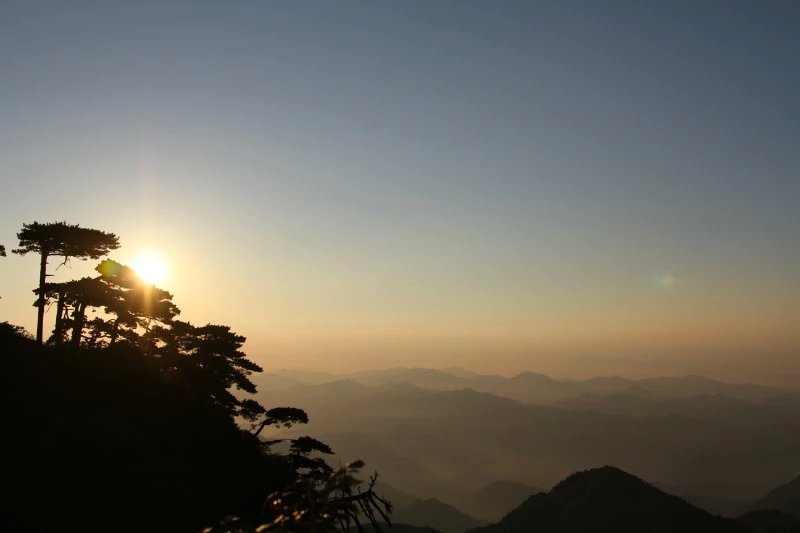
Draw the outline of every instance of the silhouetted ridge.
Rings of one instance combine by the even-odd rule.
[[[791,481],[772,490],[763,498],[756,503],[753,507],[755,509],[776,509],[784,513],[788,513],[800,517],[800,476],[798,476]]]
[[[488,484],[471,494],[459,503],[459,508],[467,510],[476,517],[493,522],[499,520],[511,510],[523,503],[528,497],[544,491],[540,488],[516,482],[505,480],[499,480]]]
[[[396,533],[440,533],[439,531],[433,528],[427,527],[413,526],[413,525],[397,523],[393,523],[390,530],[385,524],[381,526],[380,530],[376,529],[375,527],[370,525],[365,528],[365,531],[378,533],[378,531]]]
[[[762,533],[796,533],[800,532],[800,518],[790,514],[784,513],[775,509],[762,509],[749,512],[740,517],[739,521],[751,528],[754,531]]]
[[[563,497],[587,496],[592,497],[595,492],[611,489],[618,491],[648,491],[666,494],[641,479],[618,468],[611,466],[604,467],[577,472],[569,476],[553,487],[551,493],[557,494]]]
[[[453,506],[444,503],[434,498],[423,500],[418,500],[406,507],[396,509],[393,516],[393,520],[400,523],[433,528],[446,533],[459,533],[486,523],[466,514]]]
[[[663,492],[642,480],[615,467],[606,466],[573,474],[559,483],[548,493],[542,493],[532,496],[521,505],[503,518],[499,523],[476,530],[487,533],[495,532],[512,533],[518,532],[565,533],[582,532],[607,533],[722,533],[747,531],[746,527],[734,521],[714,516],[676,497]]]
[[[529,371],[525,371],[518,374],[510,378],[510,381],[519,382],[525,382],[531,384],[552,384],[556,383],[556,380],[544,374]]]

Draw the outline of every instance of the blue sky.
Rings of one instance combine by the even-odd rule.
[[[744,370],[756,357],[774,360],[770,376],[783,373],[798,349],[800,150],[800,6],[793,2],[467,2],[4,2],[0,3],[0,178],[3,201],[0,241],[11,247],[22,221],[65,220],[118,232],[126,260],[142,249],[155,249],[168,258],[172,274],[168,284],[188,319],[229,323],[250,338],[250,350],[285,366],[320,365],[334,357],[340,367],[397,364],[460,364],[505,372],[525,368],[570,372],[580,369],[647,372],[722,369],[734,358]],[[34,259],[11,257],[0,262],[0,317],[31,326],[28,286],[35,284]],[[498,352],[490,365],[481,354]]]

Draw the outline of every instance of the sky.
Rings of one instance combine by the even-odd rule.
[[[117,233],[123,246],[110,257],[129,264],[148,249],[163,259],[168,273],[161,285],[172,292],[185,320],[226,324],[247,337],[246,352],[264,366],[340,371],[395,366],[460,367],[506,375],[528,369],[568,377],[617,374],[635,376],[699,373],[726,379],[800,385],[800,4],[790,1],[561,2],[507,1],[327,1],[57,2],[0,0],[0,242],[12,249],[23,222],[64,220]],[[10,255],[0,260],[0,318],[35,330],[32,288],[37,284],[37,259]],[[59,280],[86,275],[95,264],[77,261],[53,271]]]

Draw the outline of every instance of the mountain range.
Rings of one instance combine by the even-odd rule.
[[[800,517],[777,509],[761,509],[751,511],[736,519],[717,516],[664,491],[635,476],[615,467],[607,466],[574,473],[558,483],[548,492],[536,492],[491,524],[472,528],[479,521],[456,509],[435,499],[419,500],[395,512],[393,516],[395,530],[404,531],[410,527],[426,527],[444,533],[555,533],[748,533],[800,533]],[[505,483],[489,485],[473,495],[477,498],[485,495],[498,496],[503,493],[516,496],[522,493],[523,488]],[[778,496],[776,503],[795,504],[795,488],[791,483],[773,490],[759,502],[773,503],[770,498]]]
[[[773,509],[800,517],[800,475],[789,482],[778,487],[769,492],[765,497],[757,501],[753,506],[754,509]]]
[[[759,401],[780,397],[792,396],[797,397],[799,391],[788,391],[758,384],[724,382],[695,375],[638,379],[630,379],[618,376],[604,376],[581,380],[559,380],[540,373],[526,371],[511,377],[479,374],[457,368],[444,370],[425,368],[410,368],[401,367],[383,370],[364,371],[338,375],[321,372],[281,369],[260,376],[261,383],[272,381],[271,389],[279,385],[285,387],[298,384],[315,385],[348,379],[367,385],[383,385],[393,383],[410,383],[422,388],[437,390],[456,390],[468,388],[518,400],[523,403],[539,403],[550,404],[584,394],[595,394],[604,395],[620,393],[653,398],[688,398],[701,395],[723,395],[747,401]]]
[[[577,381],[559,380],[530,372],[513,377],[483,376],[460,370],[393,369],[342,376],[281,370],[259,381],[259,400],[266,405],[293,405],[307,410],[312,423],[302,430],[329,442],[342,460],[359,458],[381,473],[381,479],[409,497],[399,509],[415,500],[436,500],[479,520],[495,522],[529,496],[557,483],[570,473],[599,464],[612,464],[639,474],[657,486],[711,512],[736,517],[749,510],[768,490],[786,481],[786,472],[800,472],[800,398],[796,392],[752,384],[731,384],[695,376],[640,380],[612,377]],[[499,497],[474,495],[494,482],[509,489]]]
[[[460,533],[486,524],[486,522],[473,517],[453,506],[442,502],[434,498],[422,500],[417,500],[409,505],[395,509],[391,518],[398,523],[412,525],[420,527],[431,527],[443,533]]]

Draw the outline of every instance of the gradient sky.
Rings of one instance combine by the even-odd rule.
[[[46,2],[0,0],[0,242],[11,248],[22,222],[65,220],[118,233],[124,247],[111,257],[128,263],[144,249],[156,250],[169,260],[169,278],[162,285],[173,292],[186,320],[227,324],[248,337],[247,352],[265,366],[345,370],[403,365],[465,367],[504,374],[528,369],[566,376],[605,374],[646,375],[698,372],[729,379],[800,383],[800,5],[794,1],[581,2],[444,1],[362,2]],[[0,260],[0,317],[36,329],[31,290],[37,281],[36,258],[12,256]],[[94,265],[75,262],[58,279],[81,275]]]

